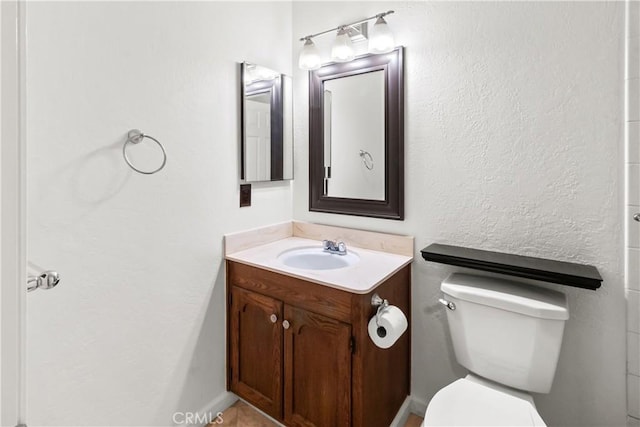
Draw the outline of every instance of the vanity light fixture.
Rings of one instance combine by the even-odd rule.
[[[340,62],[348,62],[354,59],[355,55],[352,43],[346,27],[341,27],[338,32],[335,40],[332,46],[331,53],[331,57],[333,61]]]
[[[303,39],[305,42],[299,56],[299,68],[306,70],[315,70],[319,69],[321,65],[321,61],[319,52],[317,48],[310,37],[307,37]]]
[[[259,65],[251,64],[247,64],[245,68],[244,75],[244,83],[249,84],[253,83],[257,81],[265,81],[272,80],[276,78],[280,77],[280,74],[274,71]]]
[[[376,21],[370,32],[369,41],[369,53],[379,54],[391,52],[395,46],[394,37],[383,16],[378,16]]]
[[[367,38],[366,30],[368,21],[377,19],[371,30],[369,41],[369,52],[375,54],[387,53],[393,50],[395,46],[393,35],[386,22],[384,17],[393,13],[393,9],[364,19],[340,26],[314,34],[303,37],[299,40],[305,42],[300,53],[298,64],[300,69],[307,70],[316,70],[320,68],[321,64],[320,54],[312,39],[315,37],[329,33],[337,30],[337,34],[331,50],[331,59],[336,62],[347,62],[353,60],[355,56],[352,40],[363,39]]]

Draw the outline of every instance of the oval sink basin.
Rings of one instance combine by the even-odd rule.
[[[356,264],[360,259],[358,255],[350,251],[345,255],[341,255],[324,252],[322,248],[316,247],[303,247],[286,250],[278,255],[278,260],[287,266],[295,268],[310,270],[328,270],[344,268]]]

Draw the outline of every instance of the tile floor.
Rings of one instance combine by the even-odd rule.
[[[217,427],[217,425],[221,425],[227,427],[277,427],[277,424],[276,424],[262,415],[257,411],[242,401],[240,400],[223,412],[223,424],[218,424],[213,423],[208,425],[207,427]],[[411,414],[404,427],[419,427],[422,421],[422,418],[415,415]]]
[[[414,414],[410,414],[410,415],[404,427],[420,427],[421,424],[423,420],[423,418],[418,416]]]

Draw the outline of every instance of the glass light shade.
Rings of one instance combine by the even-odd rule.
[[[302,49],[300,53],[299,58],[298,65],[300,69],[307,70],[315,70],[319,69],[321,65],[321,61],[319,52],[317,48],[311,39],[306,39]]]
[[[350,37],[346,29],[343,28],[339,30],[335,40],[332,46],[331,55],[333,61],[338,62],[346,62],[350,61],[354,59],[355,55]]]
[[[372,28],[369,33],[369,52],[375,54],[387,53],[392,51],[395,46],[394,38],[392,33],[383,17],[379,17]]]

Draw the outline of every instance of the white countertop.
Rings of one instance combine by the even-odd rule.
[[[225,255],[226,259],[309,281],[342,290],[358,294],[366,294],[403,267],[412,261],[412,257],[377,251],[350,246],[346,249],[358,255],[361,259],[354,265],[338,269],[328,270],[314,270],[300,269],[287,266],[278,260],[278,255],[284,251],[299,247],[322,246],[320,241],[297,237],[290,237]]]

